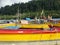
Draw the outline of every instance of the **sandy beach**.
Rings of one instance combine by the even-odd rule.
[[[0,45],[60,45],[60,41],[36,41],[34,42],[0,42]]]

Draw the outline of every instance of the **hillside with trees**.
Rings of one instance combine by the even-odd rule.
[[[28,3],[17,3],[10,5],[12,6],[6,5],[8,6],[2,7],[0,9],[0,16],[6,16],[4,15],[9,16],[10,14],[11,17],[9,18],[11,18],[15,17],[16,19],[16,16],[18,8],[19,8],[19,13],[20,13],[22,18],[29,17],[35,18],[33,17],[38,16],[38,18],[41,14],[41,11],[44,10],[45,12],[45,16],[50,15],[51,15],[55,18],[60,18],[60,0],[31,0],[33,1],[29,1]]]

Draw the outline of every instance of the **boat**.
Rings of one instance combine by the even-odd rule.
[[[16,26],[16,24],[14,23],[7,23],[3,24],[0,24],[0,29],[3,28],[7,28]]]
[[[53,24],[53,26],[58,27],[60,27],[60,23],[56,23],[58,24]]]
[[[11,29],[15,28],[13,29],[24,28],[44,28],[48,29],[50,27],[46,24],[24,24],[13,22],[15,23],[11,22],[13,23],[10,22],[8,23],[1,23],[0,26],[0,30],[2,28],[6,29],[5,28]],[[26,21],[25,20],[25,22],[26,22]],[[44,25],[45,25],[45,26],[44,27]]]
[[[50,22],[46,22],[45,24],[54,26],[55,27],[60,27],[60,23],[58,21],[57,23],[53,22],[54,23]]]
[[[47,41],[50,40],[48,41],[53,40],[59,40],[60,38],[60,28],[54,28],[56,29],[48,30],[36,29],[0,29],[0,41]]]
[[[8,23],[0,23],[0,29],[3,28],[13,29],[14,27],[14,29],[23,28],[43,28],[48,29],[49,28],[49,24],[50,25],[57,27],[60,27],[60,23],[53,23],[55,22],[51,23],[53,22],[48,22],[41,24],[31,24],[33,23],[29,24],[24,24],[13,22],[15,23],[11,22],[13,23],[10,22]]]
[[[50,27],[46,24],[22,24],[21,23],[20,28],[44,28],[48,29]]]
[[[34,22],[33,21],[29,21],[29,24],[27,20],[23,20],[21,21],[21,24],[16,24],[19,25],[20,28],[46,28],[47,29],[49,28],[48,24],[44,24],[42,23],[42,24],[37,24],[37,23],[34,23],[35,21]],[[33,23],[32,23],[33,22]]]
[[[46,29],[50,27],[46,24],[21,24],[11,23],[7,23],[5,24],[0,24],[0,29],[3,28],[5,29],[6,28],[10,29],[15,28],[15,29],[20,28],[46,28]],[[45,26],[44,27],[44,25],[45,25]]]
[[[8,41],[6,42],[11,41],[42,41],[55,40],[59,40],[60,38],[60,28],[57,28],[50,30],[48,25],[46,24],[25,24],[11,23],[7,23],[5,24],[0,24],[0,41]],[[16,27],[15,26],[19,27],[19,30],[18,28],[16,29],[15,30]],[[15,29],[11,29],[13,26],[14,28]],[[45,28],[46,29],[41,29],[41,28]],[[18,11],[19,13],[19,10]],[[18,16],[19,18],[19,15]],[[10,28],[10,29],[9,29],[9,28]]]

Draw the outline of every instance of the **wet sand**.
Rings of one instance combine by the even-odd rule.
[[[36,41],[34,42],[0,42],[0,45],[60,45],[60,41]]]

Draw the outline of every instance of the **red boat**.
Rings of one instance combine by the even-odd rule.
[[[56,28],[52,30],[47,30],[35,29],[0,29],[0,41],[36,41],[49,40],[54,40],[58,39],[56,40],[60,39],[60,28]]]
[[[43,34],[46,33],[44,34],[49,33],[53,33],[60,32],[60,28],[56,28],[52,30],[47,30],[35,29],[0,29],[0,34]]]

